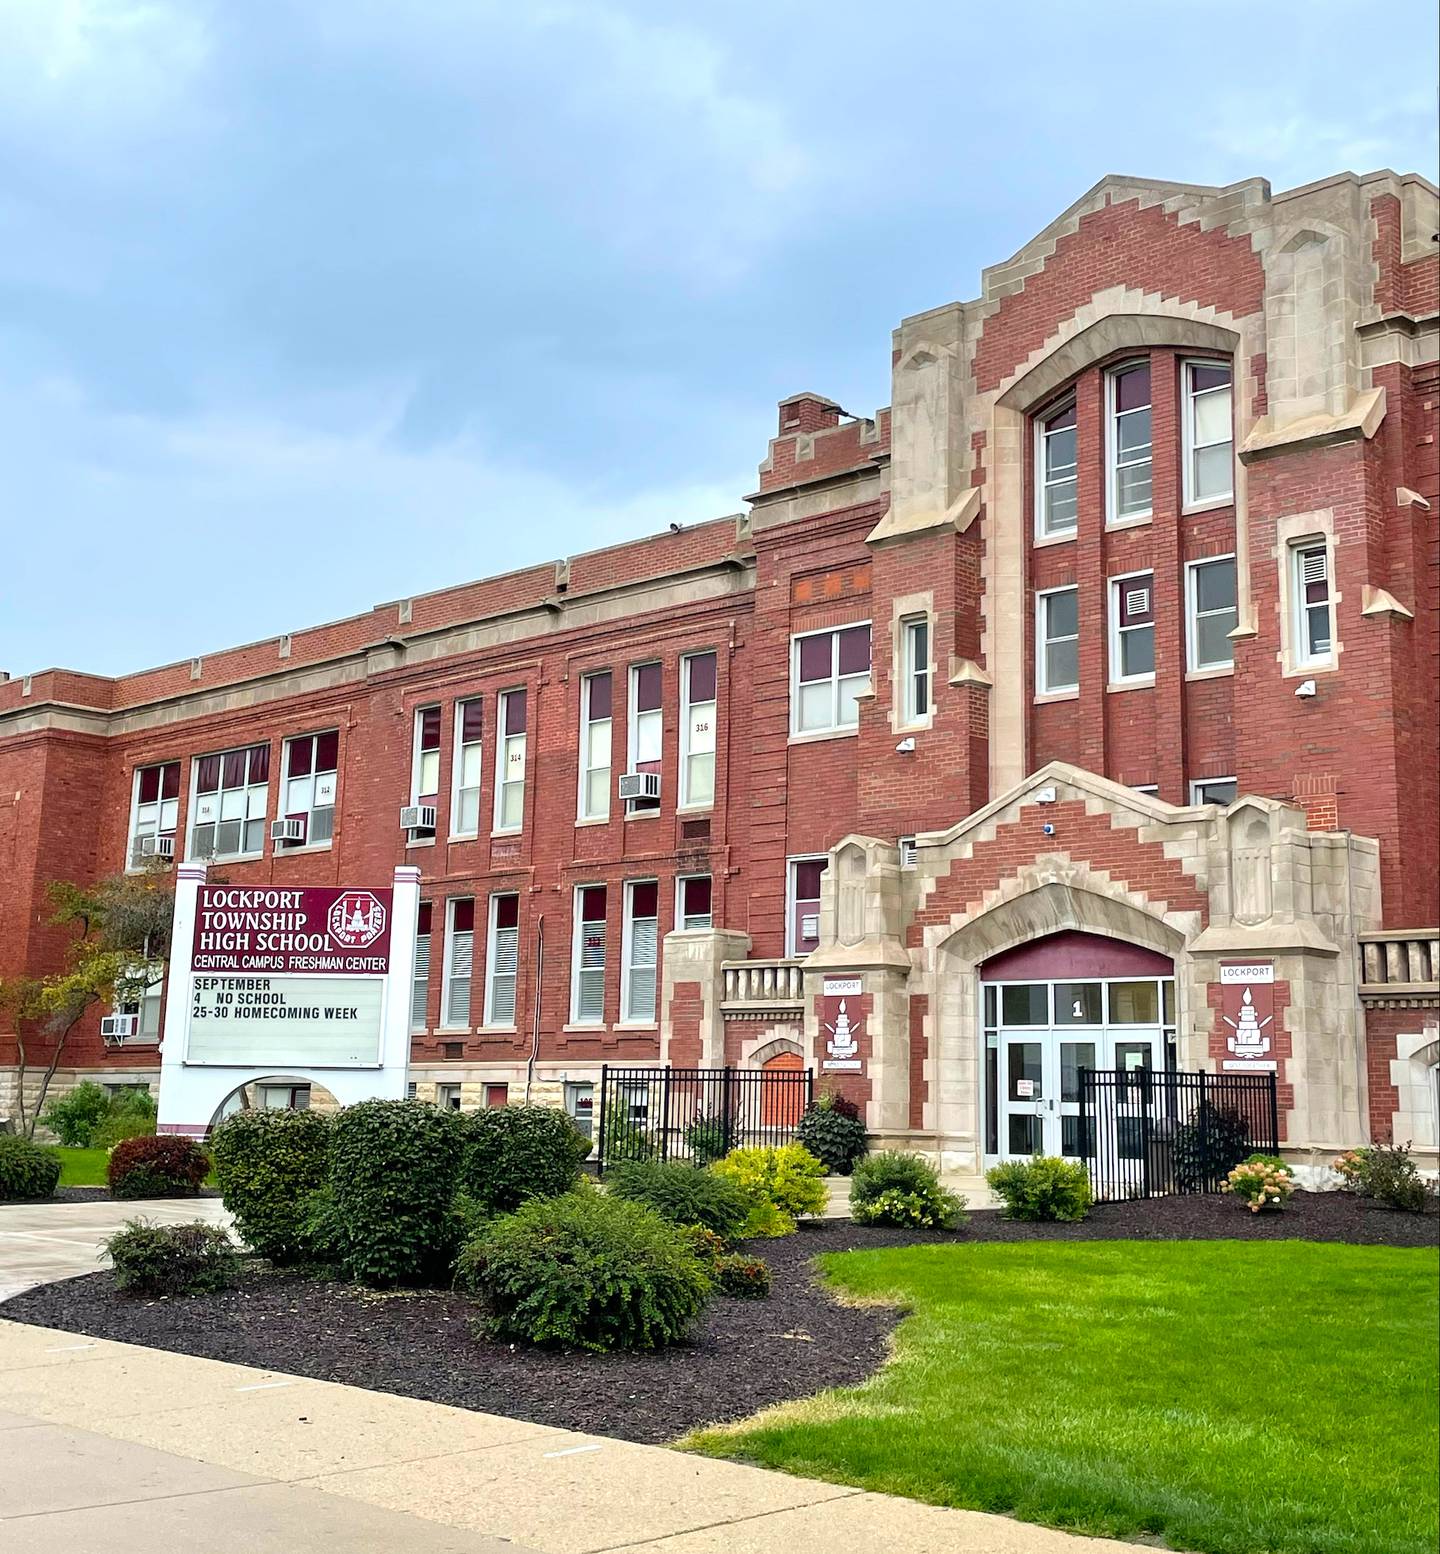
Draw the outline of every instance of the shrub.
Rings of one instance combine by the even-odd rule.
[[[1335,1167],[1346,1190],[1373,1198],[1391,1208],[1406,1212],[1423,1212],[1435,1188],[1424,1181],[1415,1165],[1408,1146],[1374,1145],[1347,1152],[1336,1161]]]
[[[850,1197],[852,1217],[856,1223],[925,1228],[953,1228],[964,1222],[965,1201],[941,1186],[935,1167],[921,1155],[900,1151],[886,1151],[868,1157],[856,1167]]]
[[[325,1185],[306,1195],[299,1205],[298,1215],[301,1259],[324,1269],[345,1273],[347,1264],[348,1240],[333,1192]]]
[[[0,1133],[0,1202],[35,1201],[51,1198],[61,1176],[61,1161],[57,1152],[18,1135]]]
[[[232,1283],[238,1259],[235,1247],[225,1229],[200,1222],[174,1225],[154,1225],[133,1219],[104,1243],[113,1263],[117,1289],[127,1295],[155,1297],[203,1293],[224,1288]]]
[[[693,1159],[699,1166],[706,1166],[724,1157],[733,1144],[733,1128],[727,1126],[723,1117],[701,1116],[692,1121],[686,1129],[684,1137]]]
[[[763,1259],[745,1254],[726,1253],[715,1259],[712,1276],[716,1288],[720,1293],[734,1298],[749,1299],[763,1299],[769,1295],[771,1286],[771,1274],[769,1266]]]
[[[63,1147],[92,1147],[94,1130],[111,1110],[111,1096],[100,1085],[92,1081],[84,1081],[50,1102],[41,1114],[40,1122],[54,1134]]]
[[[107,1164],[107,1180],[114,1198],[129,1199],[197,1194],[210,1169],[210,1156],[192,1139],[179,1135],[145,1135],[122,1141],[111,1151]]]
[[[1220,1191],[1231,1193],[1247,1204],[1252,1213],[1281,1210],[1289,1201],[1295,1190],[1292,1170],[1284,1162],[1261,1156],[1244,1162],[1231,1169]]]
[[[750,1208],[743,1234],[752,1237],[772,1237],[794,1233],[798,1216],[823,1214],[827,1204],[823,1164],[798,1142],[781,1147],[736,1148],[710,1169],[739,1187],[747,1197]]]
[[[464,1247],[457,1268],[457,1286],[483,1299],[492,1332],[537,1344],[600,1350],[656,1348],[683,1338],[702,1311],[711,1283],[684,1233],[640,1204],[601,1194],[569,1194],[527,1203],[514,1214],[495,1221]]]
[[[797,1128],[797,1141],[820,1159],[830,1174],[849,1175],[868,1150],[866,1129],[857,1116],[849,1115],[838,1106],[844,1099],[832,1093],[823,1095],[806,1109]]]
[[[156,1131],[157,1117],[157,1103],[147,1090],[134,1089],[122,1092],[112,1097],[109,1112],[97,1125],[92,1136],[92,1146],[110,1149],[129,1138],[153,1135]]]
[[[1036,1156],[1031,1159],[1003,1162],[986,1173],[987,1184],[1005,1203],[1005,1217],[1019,1220],[1076,1222],[1084,1219],[1093,1202],[1093,1194],[1086,1170],[1082,1164],[1055,1157]]]
[[[1201,1102],[1189,1120],[1175,1129],[1172,1145],[1173,1168],[1179,1187],[1192,1192],[1212,1190],[1230,1170],[1250,1153],[1250,1132],[1247,1123],[1235,1113],[1222,1110],[1207,1100]]]
[[[701,1225],[690,1225],[682,1227],[688,1243],[704,1268],[712,1273],[718,1260],[730,1251],[730,1245],[726,1238]]]
[[[441,1274],[450,1264],[460,1229],[452,1208],[465,1140],[465,1123],[462,1114],[417,1101],[371,1100],[341,1110],[330,1124],[329,1185],[333,1200],[339,1266],[352,1278],[378,1288],[419,1281]]]
[[[725,1238],[734,1238],[743,1231],[750,1205],[746,1194],[732,1181],[712,1171],[681,1163],[623,1162],[606,1175],[607,1190],[621,1199],[642,1203],[676,1226],[702,1226]]]
[[[330,1120],[325,1114],[308,1110],[265,1109],[237,1111],[217,1128],[210,1142],[223,1202],[234,1215],[239,1236],[253,1251],[281,1265],[306,1256],[304,1218],[307,1198],[326,1183]]]
[[[606,1168],[630,1160],[648,1161],[657,1157],[658,1145],[650,1136],[647,1128],[643,1122],[631,1116],[624,1098],[612,1095],[602,1120],[602,1158]]]
[[[465,1139],[459,1179],[461,1188],[482,1214],[491,1215],[511,1212],[530,1198],[555,1196],[567,1191],[575,1182],[579,1166],[589,1153],[590,1144],[562,1109],[538,1106],[503,1106],[472,1112],[464,1116]]]

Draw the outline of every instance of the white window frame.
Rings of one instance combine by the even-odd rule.
[[[913,728],[929,727],[932,721],[934,708],[933,687],[933,629],[929,613],[920,613],[901,617],[902,646],[901,661],[903,682],[902,727]],[[925,634],[925,646],[923,656],[917,651],[916,636],[921,629]],[[921,690],[924,696],[924,709],[918,706]]]
[[[438,808],[441,755],[443,744],[443,713],[439,703],[427,703],[415,708],[412,717],[412,751],[410,793],[410,803],[417,806],[423,798],[430,797]],[[421,749],[424,714],[433,710],[441,716],[440,741],[435,750],[435,782],[433,788],[425,788],[423,776],[425,752]],[[407,832],[407,844],[430,841],[435,838],[438,828],[416,827]]]
[[[1187,512],[1229,505],[1234,502],[1235,388],[1235,369],[1233,360],[1225,361],[1214,358],[1192,358],[1181,361],[1182,494],[1183,510]],[[1221,446],[1221,442],[1197,443],[1195,435],[1195,401],[1202,395],[1223,392],[1218,388],[1202,390],[1197,394],[1193,387],[1193,371],[1196,366],[1218,367],[1223,365],[1230,369],[1230,382],[1228,388],[1231,404],[1230,435],[1227,440],[1231,448],[1229,488],[1226,492],[1199,498],[1195,493],[1194,465],[1196,453],[1203,448]]]
[[[1222,673],[1234,670],[1234,650],[1231,642],[1229,658],[1223,662],[1202,663],[1199,658],[1199,623],[1202,613],[1199,609],[1198,590],[1198,573],[1203,568],[1229,561],[1235,581],[1235,602],[1229,609],[1235,614],[1238,625],[1238,563],[1236,554],[1231,552],[1196,559],[1185,564],[1186,600],[1186,659],[1188,671],[1192,673]],[[1227,612],[1213,610],[1203,612],[1206,617]]]
[[[643,718],[647,720],[642,727],[648,731],[652,726],[658,730],[656,755],[642,758],[648,763],[663,766],[664,732],[664,669],[660,661],[652,659],[630,665],[627,674],[627,746],[626,773],[638,773],[642,757],[639,753]],[[651,666],[660,669],[661,695],[659,707],[641,712],[637,710],[640,673]],[[625,817],[659,814],[660,800],[632,799],[625,802]]]
[[[494,835],[517,835],[524,829],[529,727],[532,712],[527,687],[516,686],[497,692],[495,729],[496,769],[492,821]],[[526,727],[522,733],[511,735],[505,733],[509,699],[518,694],[526,696]],[[518,785],[521,794],[520,817],[515,823],[507,825],[503,820],[506,791]],[[516,741],[518,745],[520,772],[518,777],[507,779],[506,774]]]
[[[131,789],[131,799],[126,848],[126,872],[135,872],[144,867],[144,860],[138,857],[136,851],[139,841],[144,837],[169,836],[176,840],[179,830],[180,770],[181,762],[177,759],[168,761],[150,761],[134,768]],[[142,773],[150,770],[160,771],[158,791],[159,795],[152,806],[155,810],[155,826],[139,830],[140,790]],[[164,784],[163,770],[172,765],[177,769],[177,789],[175,797],[167,800],[163,795]],[[167,827],[164,823],[166,805],[174,806],[173,823]]]
[[[475,969],[473,912],[475,897],[449,897],[445,904],[444,943],[440,1019],[439,1030],[446,1032],[469,1032],[473,1023]],[[456,934],[454,923],[457,906],[463,901],[470,901],[472,908],[472,928],[468,931],[471,939],[467,1005],[464,1023],[458,1023],[452,1018],[451,987],[454,978],[454,957]],[[432,907],[432,934],[433,930],[433,911]]]
[[[577,800],[577,818],[584,823],[609,820],[613,771],[614,671],[601,669],[585,673],[581,676],[579,712],[580,719]],[[609,678],[611,686],[611,714],[603,718],[593,718],[590,713],[590,699],[593,682],[602,677]],[[605,725],[607,756],[604,765],[590,763],[592,730],[598,729],[601,725]],[[592,810],[589,806],[589,777],[604,771],[606,780],[600,786],[603,793],[603,807]]]
[[[1131,789],[1137,793],[1148,796],[1159,797],[1159,789],[1158,784],[1151,784],[1131,784]]]
[[[435,1104],[439,1109],[458,1111],[462,1110],[462,1086],[460,1082],[452,1081],[448,1082],[437,1082]]]
[[[1287,558],[1289,592],[1291,597],[1290,628],[1293,640],[1293,662],[1296,669],[1333,667],[1335,660],[1336,630],[1333,549],[1328,536],[1316,534],[1289,542]],[[1329,632],[1329,645],[1323,652],[1315,652],[1311,645],[1308,610],[1319,606],[1307,606],[1305,598],[1304,558],[1318,551],[1325,557],[1326,607]]]
[[[572,903],[572,943],[570,1025],[592,1029],[603,1029],[605,1024],[604,1009],[607,994],[606,979],[609,972],[608,942],[609,886],[602,881],[591,881],[573,886]],[[603,942],[604,958],[599,968],[585,968],[601,971],[601,1012],[597,1019],[583,1019],[581,1015],[580,995],[582,966],[583,923],[582,914],[583,894],[587,889],[604,889],[606,893],[606,929]]]
[[[1235,784],[1237,779],[1232,776],[1217,776],[1203,779],[1190,780],[1189,785],[1189,799],[1192,806],[1209,803],[1227,805],[1234,802],[1234,798],[1222,801],[1203,797],[1203,790],[1217,784],[1227,782]],[[1238,797],[1238,783],[1235,797]]]
[[[1119,462],[1118,422],[1120,417],[1139,414],[1140,408],[1123,412],[1117,409],[1117,384],[1121,375],[1140,367],[1151,367],[1150,359],[1142,357],[1120,363],[1105,372],[1105,453],[1106,527],[1122,527],[1143,522],[1153,517],[1154,503],[1154,409],[1153,368],[1151,374],[1151,395],[1149,404],[1143,408],[1151,417],[1151,437],[1148,456],[1144,461],[1134,460],[1122,467]],[[1141,461],[1150,464],[1152,491],[1151,504],[1144,509],[1121,515],[1118,506],[1120,468],[1136,468]]]
[[[1123,673],[1123,636],[1148,629],[1152,640],[1152,665],[1155,661],[1157,644],[1154,575],[1153,570],[1116,576],[1109,580],[1108,620],[1109,636],[1109,684],[1115,685],[1143,686],[1155,683],[1155,669],[1128,675]],[[1121,621],[1123,596],[1128,586],[1143,578],[1147,580],[1150,622],[1125,627]]]
[[[483,1021],[486,1028],[515,1030],[518,1010],[518,971],[520,940],[519,913],[519,891],[491,892],[488,905],[487,945]],[[515,934],[514,969],[508,972],[501,972],[498,937],[502,932]],[[517,923],[513,929],[499,929],[498,922],[500,900],[515,898],[517,910]],[[511,1011],[508,1019],[498,1019],[495,1008],[497,984],[509,980]]]
[[[331,849],[334,832],[334,817],[338,804],[338,781],[340,761],[338,729],[321,729],[309,733],[286,737],[282,745],[277,818],[291,818],[302,811],[291,808],[289,796],[290,782],[306,782],[306,777],[292,778],[289,774],[291,748],[303,742],[311,743],[311,772],[307,774],[311,801],[303,811],[306,826],[304,843],[297,846],[277,843],[277,851],[288,852]],[[336,737],[337,751],[332,786],[331,801],[328,805],[315,803],[316,779],[326,773],[317,772],[315,765],[319,739],[332,732]],[[318,841],[314,840],[314,814],[326,809],[331,810],[330,835]]]
[[[1079,440],[1078,405],[1072,393],[1051,406],[1034,419],[1034,480],[1035,502],[1034,523],[1036,540],[1073,539],[1078,532],[1079,507],[1078,496]],[[1076,457],[1073,474],[1051,482],[1047,478],[1046,443],[1048,424],[1072,408],[1076,410],[1076,425],[1073,429],[1076,445]],[[1052,529],[1047,522],[1046,495],[1051,486],[1074,483],[1076,502],[1074,523]]]
[[[786,860],[786,908],[785,931],[786,956],[792,958],[802,954],[796,943],[796,907],[800,898],[796,894],[796,865],[807,863],[822,863],[828,866],[829,857],[828,853],[791,855]]]
[[[454,839],[473,839],[479,836],[482,812],[484,759],[483,752],[483,732],[485,709],[483,696],[458,698],[453,707],[451,808],[450,815],[450,836]],[[465,741],[463,735],[465,708],[479,704],[481,711],[481,738]],[[462,797],[469,792],[475,793],[475,819],[473,825],[464,825],[462,815]],[[470,784],[464,783],[465,753],[473,749],[475,753],[475,781]]]
[[[874,637],[872,620],[862,619],[838,625],[792,634],[791,639],[790,697],[790,736],[802,740],[858,735],[859,710],[853,723],[839,722],[842,700],[841,685],[863,678],[858,672],[842,675],[839,670],[839,637],[842,632],[865,627],[870,637],[870,664],[864,676],[866,690],[854,692],[853,697],[868,694],[873,688],[874,664]],[[827,636],[832,639],[830,657],[831,723],[810,729],[800,728],[800,644],[809,638]],[[826,683],[817,680],[806,684],[815,685]]]
[[[677,928],[683,931],[697,931],[713,928],[714,918],[714,877],[709,872],[677,875],[675,901],[674,922]],[[685,911],[685,903],[684,888],[687,882],[705,880],[709,881],[711,890],[711,913],[705,914],[706,922],[691,930],[689,918]]]
[[[626,880],[624,885],[622,935],[621,1023],[651,1025],[657,1022],[661,953],[659,923],[660,919],[658,879]],[[634,928],[634,898],[636,889],[641,886],[654,886],[656,894],[654,960],[648,963],[635,961]],[[636,973],[650,971],[652,978],[652,995],[649,1009],[636,1009],[634,1001],[635,994],[634,979]]]
[[[241,839],[243,844],[245,830],[250,822],[256,819],[261,820],[261,845],[255,849],[224,853],[217,851],[203,856],[209,862],[250,860],[264,856],[264,841],[269,819],[270,768],[273,760],[267,766],[267,776],[264,785],[247,783],[240,789],[224,789],[223,784],[223,763],[226,756],[241,751],[247,752],[247,777],[248,773],[248,752],[269,741],[260,740],[248,745],[228,747],[220,752],[209,751],[200,756],[191,758],[191,778],[187,821],[186,856],[189,861],[202,856],[195,852],[195,835],[199,822],[197,818],[199,791],[198,786],[201,762],[210,757],[218,757],[222,763],[222,786],[216,790],[217,796],[226,792],[240,791],[246,794],[245,815],[241,822]],[[249,814],[251,797],[254,791],[263,791],[263,805],[259,816]],[[223,822],[217,818],[216,829]]]
[[[412,1033],[422,1033],[428,1030],[428,998],[434,935],[434,903],[422,902],[422,907],[430,907],[430,930],[424,934],[419,931],[417,916],[416,953],[411,981],[410,1028]],[[425,941],[424,970],[422,975],[421,968],[420,945],[421,940]],[[420,1019],[416,1021],[416,1009],[417,995],[421,995]]]
[[[1079,592],[1078,585],[1073,584],[1035,591],[1035,678],[1036,694],[1043,696],[1070,696],[1079,692]],[[1073,640],[1077,643],[1076,683],[1053,687],[1047,683],[1046,648],[1048,641],[1060,642]],[[1076,630],[1073,639],[1068,635],[1046,638],[1046,625],[1049,598],[1070,592],[1076,596],[1077,614]]]
[[[718,653],[711,648],[683,654],[680,660],[680,732],[678,809],[690,811],[709,811],[714,806],[714,783],[718,738]],[[690,665],[694,659],[713,657],[716,668],[716,687],[714,697],[707,701],[692,702],[690,695]],[[690,758],[707,755],[711,758],[711,795],[709,799],[693,800],[690,791],[691,781]],[[710,707],[710,747],[709,751],[692,749],[692,715],[696,709]]]

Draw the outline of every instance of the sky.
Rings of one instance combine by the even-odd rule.
[[[124,673],[369,609],[372,604],[742,509],[783,396],[812,389],[861,414],[889,401],[889,331],[905,315],[978,293],[981,266],[1005,259],[1109,171],[1214,185],[1263,175],[1277,191],[1346,169],[1437,172],[1433,69],[1397,70],[1393,39],[1413,61],[1436,60],[1436,6],[1399,0],[1386,13],[1386,47],[1355,27],[1364,9],[1328,1],[973,4],[656,0],[0,0],[0,669]]]

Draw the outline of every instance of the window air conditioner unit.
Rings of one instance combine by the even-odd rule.
[[[304,818],[281,818],[271,822],[270,833],[271,841],[278,843],[303,843],[305,839],[306,823]]]
[[[660,774],[651,772],[637,772],[622,774],[619,779],[619,797],[623,800],[658,800],[660,793]]]
[[[434,830],[437,824],[437,809],[435,805],[414,804],[403,806],[400,811],[400,827],[408,831],[423,829]]]
[[[175,840],[173,835],[148,835],[138,839],[137,851],[141,858],[153,857],[173,859]]]
[[[101,1036],[106,1043],[117,1043],[134,1036],[138,1033],[139,1018],[135,1015],[118,1014],[102,1017],[101,1022]]]

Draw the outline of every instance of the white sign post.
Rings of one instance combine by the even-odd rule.
[[[418,868],[397,867],[392,886],[381,889],[207,885],[204,864],[184,864],[176,871],[176,898],[162,1039],[158,1131],[204,1137],[227,1098],[244,1085],[266,1080],[316,1083],[345,1105],[367,1098],[404,1098],[410,1053],[409,1015],[420,885]]]

